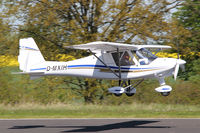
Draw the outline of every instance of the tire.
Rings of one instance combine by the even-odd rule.
[[[122,93],[114,93],[114,95],[118,97],[122,95]]]
[[[161,95],[164,96],[169,96],[170,94],[170,92],[161,92]]]
[[[136,93],[126,93],[127,96],[130,97],[134,95]]]

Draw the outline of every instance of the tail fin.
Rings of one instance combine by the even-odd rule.
[[[20,70],[22,70],[24,72],[30,72],[32,66],[43,63],[45,62],[44,58],[41,53],[38,47],[33,39],[34,38],[23,38],[25,39],[20,39],[19,44],[20,51],[19,52],[18,61],[20,65]]]

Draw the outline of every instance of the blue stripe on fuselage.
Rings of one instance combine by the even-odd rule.
[[[102,65],[69,65],[68,68],[72,68],[83,67],[93,67],[96,68],[94,67],[101,68],[108,68],[106,66]],[[139,70],[144,69],[154,69],[152,68],[131,68],[125,67],[121,67],[121,69],[130,70],[136,70],[141,69]],[[119,69],[119,67],[115,66],[109,66],[110,68],[115,69]]]
[[[108,68],[106,66],[102,65],[70,65],[66,67],[71,68],[80,68],[89,67],[93,67],[94,69],[97,68]],[[135,68],[121,67],[121,70],[142,70],[140,69],[144,70],[151,69],[156,69],[154,68]],[[47,68],[34,68],[36,69],[31,69],[31,71],[44,70]],[[113,69],[117,69],[118,71],[119,67],[115,66],[108,66]]]
[[[38,68],[34,69],[29,70],[31,71],[42,70],[46,70],[46,68]]]

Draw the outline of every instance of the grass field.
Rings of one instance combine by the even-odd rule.
[[[10,119],[23,118],[200,118],[200,106],[177,105],[172,105],[150,104],[144,104],[134,103],[136,104],[126,105],[113,106],[103,105],[92,105],[74,104],[70,105],[60,104],[45,105],[31,104],[17,105],[13,106],[9,105],[0,105],[0,118],[2,119],[6,118]]]

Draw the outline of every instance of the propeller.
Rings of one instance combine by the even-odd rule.
[[[176,80],[178,74],[179,68],[179,63],[176,62],[176,64],[174,74],[174,79]]]
[[[174,72],[174,79],[176,80],[178,73],[179,69],[179,65],[178,60],[180,59],[179,52],[179,46],[176,38],[177,53],[177,57],[176,64]]]
[[[179,46],[177,42],[177,55],[176,64],[174,72],[174,79],[176,80],[179,70],[179,67],[181,67],[182,71],[185,71],[185,66],[183,65],[187,62],[185,61],[180,59],[179,50]]]
[[[181,68],[184,73],[185,71],[185,65],[180,65],[180,69]],[[185,63],[186,63],[186,62],[185,61]]]

